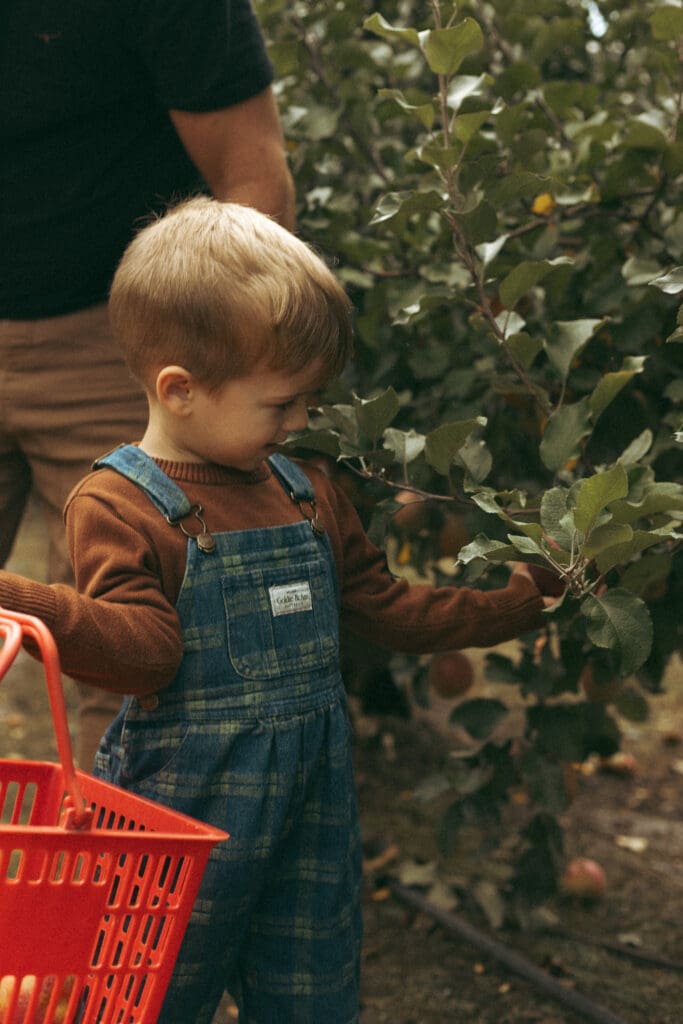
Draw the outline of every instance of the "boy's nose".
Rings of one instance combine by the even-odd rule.
[[[302,397],[291,409],[287,418],[285,426],[288,432],[303,430],[308,426],[308,410],[306,401]]]

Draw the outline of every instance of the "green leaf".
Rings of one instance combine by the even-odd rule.
[[[653,442],[653,434],[651,430],[646,429],[628,445],[619,457],[617,461],[626,467],[634,465],[640,461],[645,456],[652,446]]]
[[[543,342],[541,338],[531,336],[524,332],[521,332],[512,334],[506,338],[506,344],[518,362],[527,370],[537,354],[543,347]]]
[[[627,126],[622,145],[627,149],[642,149],[663,152],[670,146],[665,134],[657,127],[644,120],[635,119]]]
[[[470,436],[456,454],[455,459],[456,463],[466,470],[468,483],[475,485],[483,482],[491,471],[492,465],[492,455],[485,442],[479,439],[475,439]]]
[[[588,399],[584,398],[574,404],[562,407],[550,416],[539,449],[542,461],[547,468],[555,472],[561,469],[570,459],[578,453],[581,440],[590,433],[591,414]]]
[[[509,238],[508,234],[504,234],[492,241],[477,245],[476,250],[477,254],[481,260],[484,267],[488,265],[500,252]]]
[[[630,540],[613,546],[602,551],[596,558],[596,565],[601,576],[617,566],[626,564],[637,555],[651,547],[666,540],[668,534],[665,528],[654,531],[635,530]]]
[[[683,9],[672,4],[665,4],[659,8],[648,18],[652,31],[654,39],[667,42],[675,39],[683,33]]]
[[[426,103],[417,105],[408,102],[401,91],[396,89],[379,89],[378,94],[379,98],[391,99],[395,101],[401,108],[408,112],[416,115],[427,130],[431,130],[435,121],[436,113],[434,106],[430,103]]]
[[[679,484],[671,482],[656,482],[649,485],[638,501],[630,501],[626,500],[617,502],[610,510],[615,520],[622,522],[631,523],[640,518],[661,513],[675,513],[683,510],[683,487]]]
[[[354,407],[359,426],[363,434],[370,439],[374,440],[380,437],[385,429],[394,419],[400,408],[399,400],[393,388],[389,387],[380,396],[367,400],[354,396]]]
[[[556,183],[553,179],[526,171],[509,173],[498,182],[489,186],[489,199],[495,203],[506,203],[512,200],[522,198],[531,198],[541,192],[554,191]]]
[[[497,214],[493,206],[485,201],[481,201],[476,207],[461,215],[460,219],[469,240],[472,245],[481,247],[480,243],[484,243],[497,237],[499,231]]]
[[[553,260],[531,261],[523,261],[515,266],[513,270],[502,281],[499,290],[500,297],[506,309],[512,309],[521,297],[551,272],[555,266],[572,264],[573,261],[566,257],[559,257]]]
[[[608,321],[604,319],[581,319],[573,321],[557,321],[556,326],[556,334],[554,338],[546,342],[545,346],[549,359],[559,372],[563,380],[567,377],[572,363],[600,327]]]
[[[655,287],[668,294],[679,294],[683,289],[683,266],[678,266],[673,268],[668,272],[653,278],[649,282],[650,285]]]
[[[337,404],[333,405],[325,405],[321,407],[322,413],[340,432],[346,438],[352,440],[357,440],[358,430],[358,423],[354,407],[347,404]]]
[[[605,374],[600,380],[589,399],[594,421],[595,422],[606,408],[623,388],[636,375],[642,372],[647,358],[643,356],[626,359],[621,370]]]
[[[489,109],[476,112],[458,114],[453,123],[453,133],[456,139],[463,143],[469,142],[479,129],[489,119],[490,113]]]
[[[417,213],[428,213],[432,211],[441,210],[443,206],[443,198],[436,192],[432,190],[424,192],[390,192],[381,197],[376,206],[370,222],[372,226],[395,219],[399,220],[399,228],[411,216]]]
[[[530,537],[522,535],[508,534],[508,538],[516,550],[525,555],[539,555],[543,556],[545,553],[542,546]]]
[[[590,594],[581,604],[581,612],[585,618],[587,634],[595,646],[613,651],[619,658],[621,675],[631,675],[645,662],[651,649],[653,634],[652,622],[646,605],[642,600],[623,588],[616,588],[599,597]]]
[[[525,321],[516,311],[504,310],[496,316],[496,323],[506,341],[509,337],[519,333],[525,325]]]
[[[486,419],[482,417],[475,418],[443,424],[427,435],[425,447],[425,455],[429,464],[440,473],[447,476],[453,464],[454,457],[475,428],[486,424]]]
[[[620,579],[620,585],[646,600],[653,590],[664,590],[673,565],[673,555],[668,552],[658,552],[641,558],[627,566]]]
[[[413,429],[407,432],[393,428],[389,428],[384,431],[384,447],[394,452],[398,462],[405,466],[419,456],[424,449],[426,440],[425,435],[418,433]]]
[[[447,101],[449,108],[455,111],[458,111],[463,101],[471,96],[477,96],[481,94],[484,86],[490,83],[491,79],[489,75],[485,74],[477,76],[464,75],[453,78],[449,83],[447,93]]]
[[[302,57],[301,48],[297,39],[293,41],[288,40],[271,43],[268,47],[268,54],[277,71],[278,77],[283,77],[291,73],[295,73],[299,70]]]
[[[572,543],[572,533],[566,527],[564,522],[568,509],[568,489],[556,487],[545,492],[541,500],[540,514],[542,526],[549,538],[559,545],[562,549],[570,551]]]
[[[628,476],[623,466],[618,464],[612,468],[602,473],[597,474],[582,481],[574,510],[574,520],[577,528],[585,534],[589,534],[600,512],[612,502],[625,497],[628,493]]]
[[[655,260],[648,260],[635,257],[631,257],[623,265],[621,271],[623,277],[630,286],[640,286],[649,284],[659,273],[661,269],[660,264]]]
[[[466,57],[479,51],[484,45],[484,37],[478,22],[471,18],[466,18],[460,24],[446,28],[427,30],[419,33],[419,41],[430,68],[435,74],[454,75]]]
[[[478,698],[465,701],[454,708],[449,717],[450,722],[461,726],[475,739],[482,740],[488,737],[508,714],[508,709],[503,702],[493,699]]]
[[[522,522],[518,520],[515,520],[515,527],[523,533],[527,537],[533,540],[538,545],[542,544],[543,534],[542,526],[536,522]]]
[[[586,558],[593,559],[604,551],[617,545],[630,543],[633,538],[633,531],[629,525],[608,522],[591,530],[589,538],[581,547],[581,555]]]
[[[460,549],[457,556],[457,563],[466,564],[476,559],[498,562],[503,562],[515,557],[515,549],[510,545],[490,539],[481,533],[471,542]]]
[[[370,222],[372,226],[392,219],[400,213],[406,202],[411,197],[411,193],[399,192],[390,192],[381,197],[376,206]]]
[[[294,438],[283,446],[291,450],[301,448],[314,451],[322,452],[335,458],[338,456],[340,449],[339,437],[330,430],[309,430]]]
[[[414,46],[420,47],[420,38],[417,30],[410,28],[395,28],[388,23],[383,16],[378,13],[374,13],[363,21],[363,27],[365,31],[371,32],[386,39],[393,40],[398,39],[409,43]]]

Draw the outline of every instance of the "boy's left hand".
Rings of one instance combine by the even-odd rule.
[[[513,574],[523,575],[533,583],[540,592],[543,598],[545,608],[552,607],[556,602],[565,592],[565,587],[559,577],[549,570],[537,565],[522,563],[512,563]]]

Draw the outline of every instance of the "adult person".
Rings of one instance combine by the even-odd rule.
[[[98,454],[140,434],[146,415],[144,395],[131,378],[109,328],[105,299],[119,257],[140,223],[183,195],[206,190],[216,198],[254,206],[291,229],[294,223],[294,195],[272,83],[273,72],[250,0],[12,0],[5,6],[0,52],[0,566],[8,559],[31,492],[44,508],[49,542],[48,579],[69,582],[71,575],[61,513],[70,490]],[[119,706],[117,698],[82,687],[77,722],[77,761],[90,771],[98,740]]]

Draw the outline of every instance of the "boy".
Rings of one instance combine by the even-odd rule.
[[[351,1024],[358,1021],[358,974],[360,947],[360,853],[347,715],[338,661],[339,616],[357,633],[389,647],[415,652],[497,643],[540,625],[544,599],[524,570],[514,573],[507,588],[491,592],[409,585],[390,576],[382,554],[370,544],[350,503],[322,473],[276,454],[277,445],[307,422],[307,397],[340,372],[351,351],[350,309],[346,296],[324,264],[299,240],[256,211],[203,198],[186,202],[141,231],[126,251],[112,286],[111,319],[131,370],[147,391],[150,421],[139,445],[123,447],[104,457],[70,497],[65,516],[79,592],[0,573],[0,604],[40,616],[55,633],[65,671],[84,682],[129,695],[99,748],[96,771],[109,780],[225,829],[232,836],[210,860],[160,1021],[209,1024],[225,989],[238,1001],[242,1024]]]

